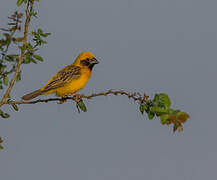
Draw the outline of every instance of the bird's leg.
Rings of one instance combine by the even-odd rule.
[[[62,104],[66,102],[67,101],[67,97],[62,97],[59,102],[59,104]]]
[[[79,102],[81,101],[81,95],[79,94],[75,94],[73,97],[74,101],[78,103]]]

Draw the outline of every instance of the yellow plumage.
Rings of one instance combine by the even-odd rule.
[[[44,95],[56,93],[57,96],[63,97],[74,94],[85,86],[91,76],[92,69],[94,65],[98,63],[98,62],[93,54],[89,52],[82,52],[76,59],[73,64],[67,66],[55,74],[46,84],[46,85],[39,89],[22,97],[22,99],[27,100],[33,99],[34,98],[40,95]]]
[[[72,80],[66,83],[65,84],[64,86],[50,90],[44,93],[41,94],[45,95],[55,93],[59,96],[63,97],[67,95],[73,94],[83,88],[86,84],[91,76],[91,71],[89,69],[83,68],[81,70],[81,74],[79,78],[77,79]],[[39,90],[42,90],[42,92],[45,86],[46,88],[46,85]],[[51,80],[49,80],[47,84],[51,81],[52,81],[52,77]]]

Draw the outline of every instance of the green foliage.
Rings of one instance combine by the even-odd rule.
[[[21,4],[25,1],[23,0],[17,0],[16,6],[17,5],[18,6],[23,5]]]
[[[1,137],[0,138],[0,150],[4,149],[4,147],[2,145],[3,141]]]
[[[155,94],[153,101],[154,105],[161,108],[167,109],[169,108],[171,104],[169,96],[166,94],[163,93],[159,94]]]
[[[144,114],[145,109],[145,105],[141,103],[140,104],[139,109],[142,114]]]
[[[149,120],[152,120],[154,118],[155,114],[153,111],[150,110],[147,112]]]
[[[84,104],[82,99],[78,102],[77,103],[78,112],[80,112],[81,109],[83,112],[87,112],[87,109],[85,104]]]
[[[18,111],[19,110],[17,105],[15,104],[11,104],[11,105],[15,111]]]
[[[164,125],[168,125],[173,124],[173,132],[177,131],[182,131],[183,129],[183,123],[185,123],[190,116],[185,112],[183,112],[179,110],[172,109],[170,106],[171,106],[171,102],[169,96],[166,94],[163,93],[159,94],[155,94],[153,100],[149,100],[145,103],[140,103],[139,108],[140,111],[143,115],[144,111],[148,114],[147,115],[149,120],[152,120],[156,114],[157,117],[160,117],[161,124]]]
[[[36,54],[34,54],[33,57],[39,61],[43,62],[44,61],[42,57],[40,55]]]
[[[0,150],[4,149],[4,148],[0,143]]]
[[[9,21],[8,26],[7,28],[2,28],[0,29],[2,32],[0,35],[0,89],[2,89],[9,84],[9,75],[15,72],[16,63],[17,63],[19,56],[18,54],[14,53],[8,53],[9,49],[12,44],[16,45],[17,44],[16,37],[15,38],[16,33],[21,31],[21,28],[23,13],[18,13],[17,11],[9,17]]]
[[[162,125],[166,124],[169,116],[168,114],[162,114],[160,117],[161,123]]]
[[[16,68],[16,65],[20,58],[20,54],[16,53],[9,52],[11,46],[14,45],[18,47],[25,52],[23,62],[21,63],[25,64],[29,64],[32,63],[36,64],[43,61],[43,58],[35,51],[38,51],[39,47],[47,43],[44,39],[50,35],[50,33],[45,32],[41,29],[40,28],[35,31],[31,33],[33,37],[31,41],[27,42],[27,45],[23,46],[24,37],[16,36],[17,32],[19,32],[23,29],[20,27],[24,26],[24,24],[22,20],[23,14],[24,13],[18,13],[17,11],[9,17],[9,19],[8,28],[1,28],[2,34],[0,34],[0,56],[1,54],[0,61],[0,89],[2,89],[7,86],[8,86],[10,79],[10,75],[15,72]],[[17,4],[19,7],[22,3],[27,4],[28,0],[18,0]],[[16,81],[22,80],[21,79],[21,71],[20,71],[17,77]],[[33,15],[37,13],[30,9],[33,14]]]
[[[8,79],[7,75],[4,75],[3,78],[3,82],[7,87],[8,83],[9,79]]]
[[[35,63],[42,62],[43,58],[37,52],[42,45],[47,43],[44,39],[51,34],[46,32],[39,28],[31,33],[28,34],[26,38],[28,40],[26,45],[24,42],[24,35],[20,37],[20,33],[23,33],[25,25],[23,19],[23,14],[16,11],[10,16],[7,28],[0,28],[0,89],[3,89],[9,85],[10,80],[12,76],[11,75],[15,73],[16,69],[18,63],[22,57],[21,55],[23,52],[24,56],[22,63],[25,64]],[[26,9],[28,13],[25,15],[30,17],[38,15],[34,10],[34,8],[31,8],[29,4],[33,1],[31,0],[17,0],[17,6],[21,6],[22,4],[26,4]],[[3,118],[7,118],[11,116],[1,110],[0,110],[0,116]],[[16,82],[21,81],[21,70],[16,77]],[[18,106],[15,104],[10,104],[12,108],[16,111],[18,111]],[[32,39],[28,38],[31,34],[33,37]],[[28,17],[25,17],[25,22]],[[11,46],[15,47],[12,50]],[[21,52],[17,52],[18,49]],[[40,0],[35,0],[38,1]]]
[[[38,61],[43,62],[43,58],[38,54],[35,54],[35,53],[38,49],[39,46],[43,46],[41,45],[48,43],[42,38],[45,38],[51,34],[49,33],[44,33],[42,29],[38,29],[37,31],[33,31],[32,34],[33,35],[32,44],[30,41],[25,47],[21,47],[21,49],[25,50],[25,55],[23,63],[24,64],[35,63],[36,65]],[[34,46],[33,44],[34,42]]]
[[[1,110],[0,111],[0,116],[3,118],[9,118],[11,116],[9,114],[5,113]]]
[[[32,32],[33,36],[34,36],[33,40],[35,43],[35,47],[40,46],[47,43],[43,38],[49,37],[48,36],[52,33],[44,33],[42,29],[38,29],[37,31]]]

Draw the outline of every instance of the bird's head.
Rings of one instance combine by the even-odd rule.
[[[88,67],[91,71],[94,65],[99,63],[97,59],[95,57],[91,52],[83,52],[81,53],[80,53],[78,57],[76,59],[74,63],[74,65],[75,65],[83,67]]]

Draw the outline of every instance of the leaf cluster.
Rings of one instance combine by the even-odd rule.
[[[21,64],[28,64],[32,63],[37,64],[37,62],[42,62],[43,60],[42,56],[37,52],[41,46],[47,43],[45,40],[51,33],[44,32],[41,28],[35,30],[30,33],[24,33],[24,29],[26,28],[26,21],[30,21],[31,17],[37,14],[34,10],[33,7],[28,5],[34,0],[21,0],[23,1],[18,0],[16,5],[26,4],[26,16],[25,16],[17,11],[12,14],[9,18],[8,27],[0,29],[0,88],[1,89],[8,86],[10,81],[10,75],[16,72],[16,68],[21,58],[22,59]],[[9,114],[3,112],[3,110],[0,114],[1,118],[8,118]],[[21,81],[21,72],[20,69],[16,77],[16,81]],[[32,39],[27,37],[32,35]],[[20,53],[16,52],[20,49]],[[12,45],[15,48],[11,48]],[[13,108],[15,110],[19,108],[14,108]],[[25,18],[23,22],[23,17]],[[12,105],[14,107],[17,105]],[[7,98],[9,98],[9,94],[8,96]]]
[[[8,53],[9,47],[13,45],[11,44],[17,44],[17,39],[15,36],[17,32],[21,32],[21,28],[22,22],[23,13],[19,13],[16,11],[9,17],[7,18],[9,19],[8,26],[7,28],[1,28],[0,39],[0,89],[3,89],[3,87],[8,85],[9,78],[7,77],[14,72],[15,72],[15,67],[19,57],[19,55],[14,53]]]
[[[149,120],[152,120],[156,115],[156,117],[160,117],[161,124],[164,125],[168,125],[173,124],[173,132],[180,131],[184,130],[183,129],[183,123],[185,123],[190,116],[185,112],[179,111],[181,110],[172,109],[171,106],[171,101],[168,95],[164,93],[159,93],[161,94],[155,94],[154,98],[151,100],[149,100],[145,103],[140,103],[139,108],[140,111],[143,115],[145,111],[146,112]]]
[[[37,31],[33,31],[32,34],[33,37],[31,42],[28,42],[26,46],[24,47],[25,46],[19,47],[25,51],[24,59],[22,63],[25,64],[33,63],[37,64],[38,61],[43,62],[43,57],[38,54],[36,54],[36,51],[38,51],[38,48],[44,44],[48,43],[43,39],[45,38],[51,34],[52,33],[44,33],[42,29],[39,28]]]
[[[22,30],[22,26],[24,26],[22,18],[23,18],[23,13],[20,13],[16,11],[9,18],[8,27],[6,28],[0,28],[1,33],[0,31],[0,84],[0,89],[2,89],[7,86],[8,86],[9,82],[9,75],[15,72],[16,70],[16,65],[20,58],[20,54],[16,52],[10,52],[9,54],[9,48],[14,45],[18,47],[22,50],[24,51],[24,59],[22,63],[24,64],[28,64],[33,63],[37,64],[38,61],[42,62],[43,60],[42,56],[35,52],[38,51],[39,47],[47,43],[44,39],[50,35],[50,33],[45,33],[42,29],[38,28],[36,31],[32,31],[31,36],[32,34],[32,40],[31,40],[25,45],[23,44],[24,38],[25,37],[19,35]],[[17,0],[17,5],[21,5],[23,3],[27,4],[30,1],[26,0],[21,1]],[[21,80],[21,72],[20,70],[17,77],[17,81]],[[32,8],[31,13],[36,14]]]

